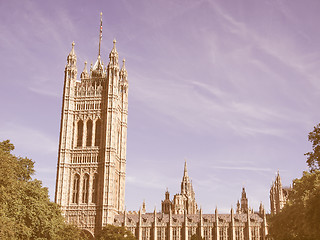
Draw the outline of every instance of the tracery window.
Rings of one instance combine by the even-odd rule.
[[[90,118],[87,122],[86,127],[87,125],[87,135],[86,142],[86,146],[91,146],[92,144],[92,128],[93,124],[91,119]]]
[[[222,240],[227,240],[228,239],[227,228],[225,227],[219,227],[219,239]]]
[[[150,229],[146,227],[142,228],[142,240],[150,240]]]
[[[178,227],[174,227],[172,231],[173,233],[173,240],[179,240],[180,238],[180,228]]]
[[[251,227],[251,232],[252,240],[259,240],[259,227]]]
[[[210,236],[210,228],[206,227],[204,229],[204,240],[208,240],[211,239]]]
[[[73,186],[72,201],[72,203],[78,203],[79,201],[79,190],[80,176],[77,174],[74,175]]]
[[[89,188],[89,175],[87,174],[85,174],[83,179],[82,194],[82,203],[88,203],[88,198],[89,192],[88,194]]]
[[[236,227],[235,230],[235,240],[242,240],[243,238],[243,231],[241,227]]]
[[[100,146],[101,136],[101,121],[99,118],[96,122],[95,137],[95,146]]]
[[[81,147],[82,146],[83,132],[83,121],[81,120],[79,120],[77,126],[77,147]]]
[[[162,227],[158,227],[157,230],[157,240],[161,240],[164,239],[165,229]]]

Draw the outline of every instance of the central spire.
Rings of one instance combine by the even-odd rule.
[[[184,177],[187,177],[188,176],[187,167],[187,162],[185,158],[184,172]]]
[[[100,14],[100,25],[99,40],[99,53],[98,53],[100,57],[101,42],[102,40],[102,11]]]

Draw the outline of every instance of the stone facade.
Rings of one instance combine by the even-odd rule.
[[[181,194],[176,194],[173,200],[170,201],[168,189],[165,194],[165,198],[162,202],[162,212],[145,213],[145,203],[143,203],[143,210],[138,212],[124,212],[116,216],[114,220],[114,225],[119,226],[124,226],[132,232],[138,240],[190,240],[192,235],[196,235],[206,240],[263,240],[267,239],[267,229],[266,214],[264,208],[261,204],[258,212],[253,212],[253,210],[249,209],[245,189],[242,189],[241,206],[239,202],[236,214],[232,208],[229,214],[218,214],[218,209],[215,209],[215,214],[203,214],[201,208],[199,211],[195,200],[195,196],[191,182],[188,176],[186,164],[185,163],[184,173],[181,186]],[[177,203],[175,200],[176,196],[184,201]]]
[[[142,214],[141,212],[132,214],[125,212],[116,216],[114,221],[114,225],[119,226],[124,226],[134,234],[138,240],[190,240],[192,235],[202,236],[204,240],[262,240],[266,239],[267,231],[267,227],[266,218],[264,213],[251,213],[250,211],[246,214],[240,213],[242,214],[234,213],[232,208],[230,214],[218,214],[217,208],[214,214],[203,214],[201,209],[198,214],[172,214],[171,210],[168,214],[155,212]]]
[[[124,211],[126,156],[127,128],[128,90],[127,72],[125,66],[125,60],[120,70],[116,45],[115,39],[109,56],[108,66],[104,65],[100,52],[102,33],[102,21],[101,19],[98,57],[94,65],[92,63],[88,73],[86,63],[78,81],[77,79],[77,59],[74,48],[76,44],[72,43],[72,49],[67,58],[67,63],[65,69],[63,97],[57,171],[55,202],[60,205],[67,222],[72,223],[89,231],[92,235],[107,223],[112,223],[115,215]]]

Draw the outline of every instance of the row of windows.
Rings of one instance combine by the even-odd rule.
[[[72,163],[89,163],[100,162],[100,158],[98,154],[91,154],[93,155],[89,154],[83,155],[84,154],[79,154],[77,155],[73,155],[72,159]]]
[[[90,118],[86,123],[85,128],[86,126],[86,132],[87,134],[85,139],[83,139],[84,128],[84,124],[83,120],[79,120],[77,124],[77,145],[75,146],[79,147],[83,146],[83,140],[85,140],[85,146],[92,146],[93,141],[92,137],[93,131],[93,122]],[[100,146],[101,134],[101,121],[99,118],[95,123],[95,133],[94,146]]]
[[[231,236],[228,231],[228,227],[220,227],[219,230],[219,240],[228,240],[232,237]],[[161,227],[157,228],[157,240],[162,240],[167,239],[168,235],[168,229],[166,228]],[[254,240],[261,240],[264,238],[263,237],[260,233],[260,228],[258,227],[251,227],[251,239]],[[203,238],[204,240],[208,240],[215,239],[213,229],[205,227],[203,231]],[[174,240],[178,240],[182,239],[182,229],[179,227],[173,227],[172,230],[172,239]],[[235,240],[243,240],[245,239],[244,228],[240,227],[235,227]],[[150,228],[142,228],[142,239],[145,240],[151,239],[152,236]],[[196,228],[192,227],[193,228],[188,228],[188,239],[190,240],[193,235],[197,233]],[[130,229],[134,234],[134,229]]]
[[[82,187],[81,192],[80,194],[80,181],[81,179],[79,174],[75,174],[73,180],[72,199],[72,203],[74,203],[79,204],[80,200],[79,198],[81,194],[81,202],[84,203],[89,203],[89,182],[90,178],[89,174],[85,174],[83,178],[82,179]],[[91,192],[91,202],[93,203],[97,203],[97,199],[98,179],[98,175],[94,173],[93,178]]]
[[[76,110],[86,110],[97,109],[101,109],[101,103],[99,102],[90,102],[88,103],[77,103],[76,106]]]

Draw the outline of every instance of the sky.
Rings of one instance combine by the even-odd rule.
[[[126,185],[126,210],[138,210],[145,199],[147,211],[160,210],[166,187],[172,196],[179,193],[185,159],[198,203],[205,213],[213,213],[215,208],[227,214],[241,196],[242,187],[246,188],[249,205],[257,211],[261,201],[270,212],[269,191],[278,169],[284,186],[288,186],[307,169],[305,153],[312,150],[307,135],[320,120],[320,31],[319,24],[320,0],[166,0],[70,1],[0,0],[0,98],[1,102],[0,125],[0,141],[10,139],[16,148],[14,154],[35,160],[36,178],[43,181],[43,186],[48,187],[51,201],[54,197],[64,73],[66,58],[74,41],[79,76],[86,61],[94,63],[98,55],[100,12],[103,12],[103,35],[101,52],[103,61],[107,62],[115,37],[120,60],[125,58],[129,84],[129,100]]]

